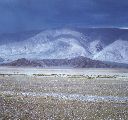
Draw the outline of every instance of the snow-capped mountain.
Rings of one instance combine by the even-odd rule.
[[[89,48],[89,49],[92,54],[92,56],[93,56],[98,53],[104,49],[105,45],[102,41],[101,43],[101,40],[95,40],[91,42]]]
[[[33,60],[52,59],[64,59],[69,58],[67,59],[75,58],[81,56],[95,60],[107,61],[120,63],[124,63],[128,64],[128,35],[128,30],[114,29],[97,29],[89,28],[84,30],[74,29],[67,29],[59,28],[61,29],[56,29],[44,30],[40,32],[35,32],[23,34],[23,38],[22,37],[20,39],[12,40],[12,42],[3,43],[1,44],[0,42],[0,58],[1,58],[0,62],[9,62],[14,61],[18,59],[25,58],[29,60]],[[13,37],[18,35],[16,35],[12,35],[12,39]],[[0,36],[0,39],[4,38]],[[25,39],[23,40],[24,37]]]
[[[103,61],[108,61],[122,63],[128,63],[128,41],[118,40],[114,42],[106,47],[101,51],[95,55],[94,54],[94,59],[100,60]]]
[[[0,46],[0,56],[6,60],[15,60],[19,58],[39,59],[53,59],[57,58],[61,59],[68,58],[72,58],[80,56],[83,56],[90,57],[91,55],[89,51],[87,39],[82,33],[75,31],[67,29],[61,29],[57,30],[47,30],[42,32],[31,38],[24,41],[19,42],[15,42],[3,45]]]

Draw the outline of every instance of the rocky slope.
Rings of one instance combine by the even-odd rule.
[[[116,67],[116,66],[101,62],[102,61],[92,60],[91,59],[84,57],[80,56],[80,57],[69,59],[51,59],[35,60],[28,60],[24,58],[13,61],[9,63],[5,63],[1,65],[4,66],[23,66],[21,67],[25,66],[24,67],[30,66],[28,67],[67,67],[82,68],[107,68]]]

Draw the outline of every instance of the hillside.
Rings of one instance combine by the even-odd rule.
[[[33,60],[38,59],[36,60],[49,59],[70,59],[75,58],[81,56],[95,60],[98,60],[108,62],[112,62],[123,63],[128,64],[128,30],[123,29],[111,28],[88,28],[84,29],[74,28],[58,28],[54,29],[50,29],[34,32],[36,31],[27,32],[23,34],[10,34],[5,37],[7,40],[8,36],[13,41],[5,43],[0,43],[0,56],[1,60],[0,61],[1,63],[5,63],[14,61],[18,59],[24,58],[29,60]],[[1,41],[4,41],[3,36],[2,38],[0,34]],[[14,36],[18,36],[19,35],[19,40],[18,37],[14,37]]]
[[[67,67],[82,68],[107,68],[116,67],[116,66],[101,62],[102,61],[92,60],[88,58],[84,57],[79,56],[81,57],[79,57],[70,59],[51,59],[35,60],[28,60],[24,58],[13,61],[9,63],[5,63],[1,65],[4,66],[15,66],[30,67]]]

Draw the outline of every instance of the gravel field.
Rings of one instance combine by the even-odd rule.
[[[3,66],[0,70],[0,120],[127,120],[128,116],[128,69],[61,69],[42,69],[36,68],[38,69],[32,68],[13,68],[9,67],[3,68]]]

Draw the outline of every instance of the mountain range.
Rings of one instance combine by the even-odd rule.
[[[51,67],[57,67],[66,68],[64,67],[69,68],[115,68],[119,67],[119,66],[106,63],[96,60],[92,60],[88,58],[80,56],[81,57],[78,57],[70,59],[50,59],[34,60],[30,60],[23,58],[7,63],[0,64],[3,66],[10,66],[25,67],[46,67],[44,68]]]
[[[45,60],[53,62],[55,60],[64,61],[65,59],[72,60],[77,58],[78,62],[82,59],[78,59],[79,58],[83,57],[85,62],[88,62],[85,60],[89,59],[92,63],[92,61],[98,63],[95,61],[110,62],[128,64],[128,30],[126,29],[110,28],[85,28],[87,29],[81,28],[56,28],[54,29],[40,30],[36,31],[32,31],[21,33],[11,33],[1,34],[0,37],[0,60],[1,64],[8,64],[21,59],[24,58],[24,60],[33,61],[33,62],[38,61]],[[63,64],[67,66],[67,63]]]

